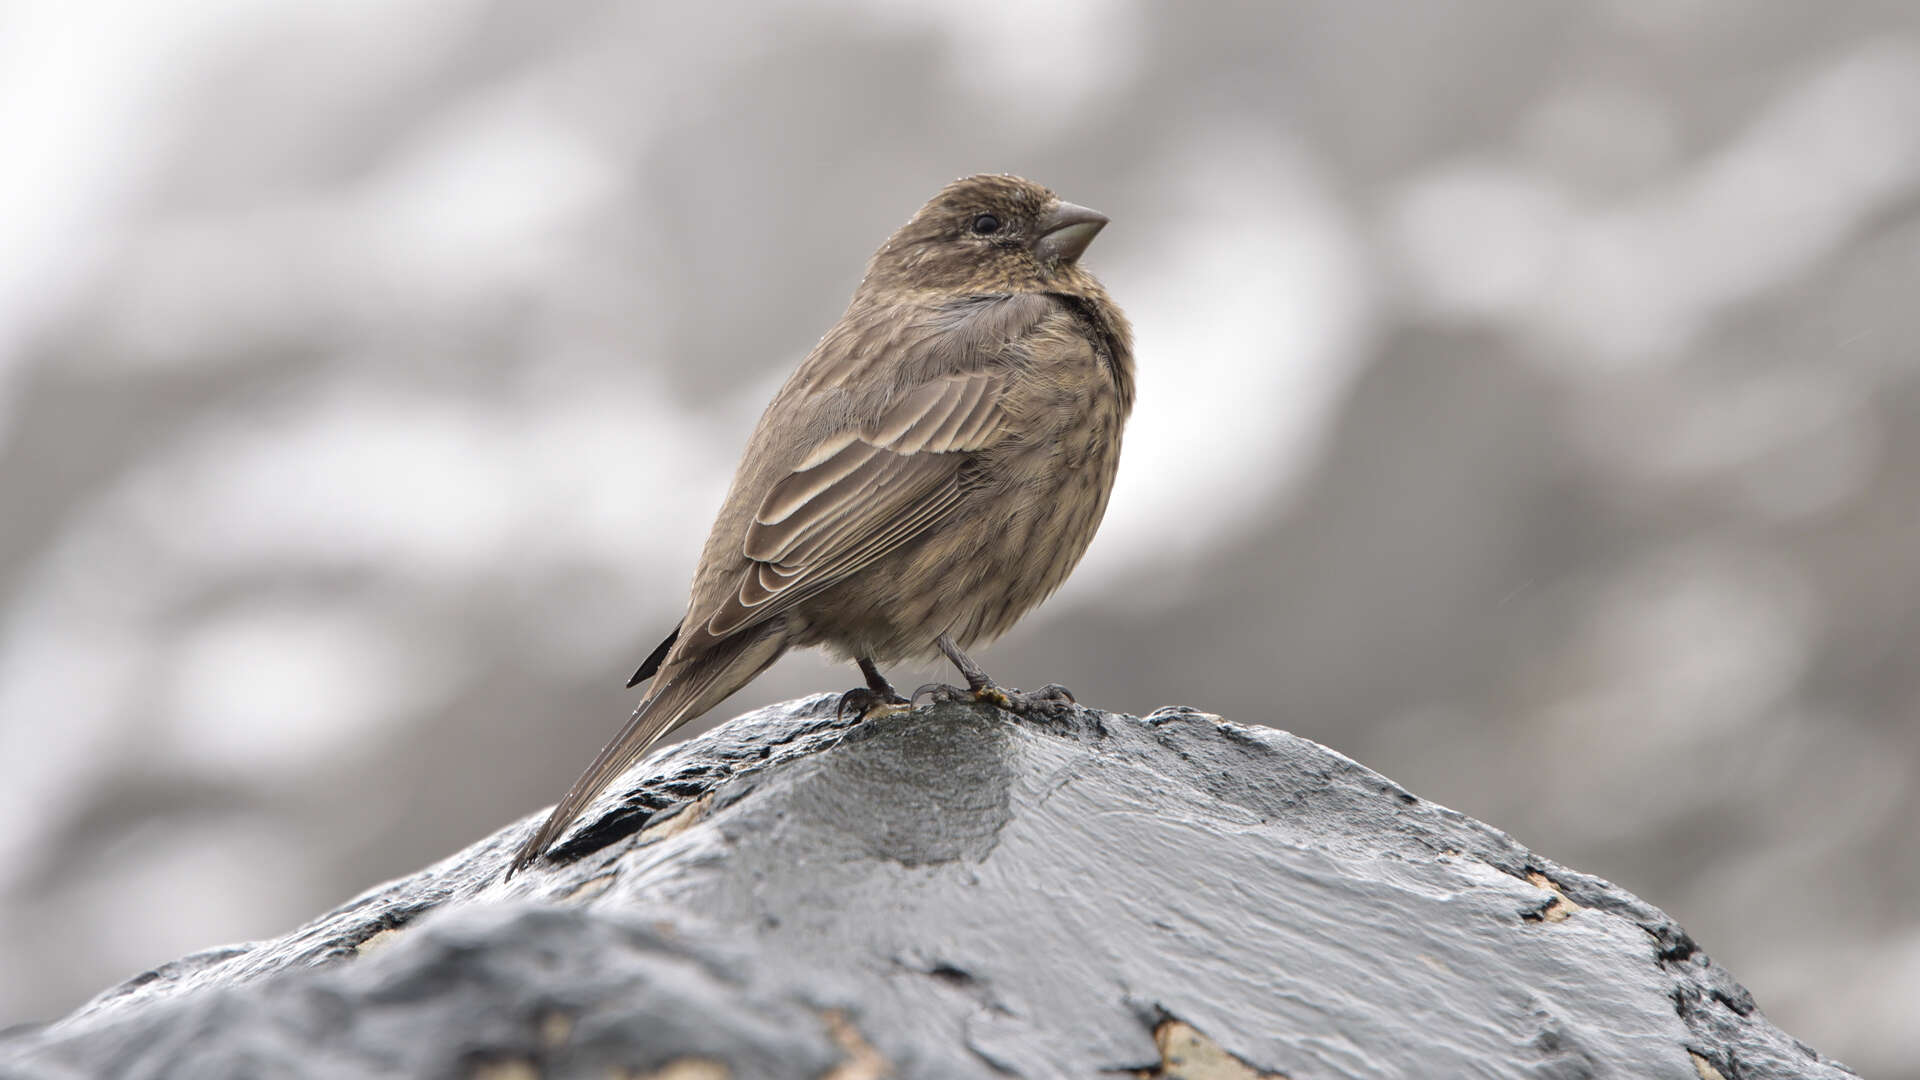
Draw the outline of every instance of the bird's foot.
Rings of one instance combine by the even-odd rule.
[[[1053,710],[1067,705],[1077,705],[1077,699],[1066,686],[1056,683],[1049,683],[1036,690],[1018,693],[1024,711],[1028,712]]]
[[[1064,704],[1077,703],[1069,690],[1058,684],[1049,684],[1034,692],[1004,689],[996,685],[980,666],[963,652],[945,632],[936,639],[936,645],[956,667],[969,684],[966,691],[942,684],[928,684],[915,691],[911,698],[916,701],[924,694],[930,695],[935,702],[967,700],[991,704],[1003,710],[1019,714],[1053,710]]]
[[[937,683],[923,685],[910,696],[915,704],[924,695],[935,703],[964,702],[987,703],[1006,711],[1018,714],[1049,711],[1062,705],[1078,703],[1071,692],[1060,684],[1049,684],[1035,691],[1022,691],[1000,687],[989,680],[967,689]]]
[[[885,691],[877,691],[868,687],[858,687],[841,694],[836,710],[836,721],[843,719],[850,711],[859,719],[863,719],[877,711],[888,712],[911,707],[912,701],[899,695],[888,686]]]

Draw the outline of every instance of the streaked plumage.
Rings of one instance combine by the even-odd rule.
[[[538,857],[601,790],[666,733],[718,704],[793,647],[821,646],[862,666],[890,694],[872,666],[939,656],[943,634],[960,650],[991,641],[1062,584],[1087,547],[1104,513],[1134,392],[1130,332],[1126,319],[1076,258],[1106,220],[1015,176],[974,176],[954,182],[929,202],[875,254],[847,310],[775,396],[754,431],[700,560],[684,621],[634,676],[655,681],[632,718],[514,858],[514,871]]]

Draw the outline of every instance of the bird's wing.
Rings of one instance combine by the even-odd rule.
[[[926,530],[959,504],[967,453],[990,446],[1004,437],[1007,418],[1001,402],[1010,378],[1005,370],[981,370],[932,378],[895,399],[878,420],[859,430],[843,432],[824,440],[766,493],[746,531],[742,550],[749,562],[734,591],[705,616],[701,628],[714,638],[726,637],[789,609],[792,605],[855,572]]]

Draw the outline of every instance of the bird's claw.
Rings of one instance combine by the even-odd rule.
[[[1063,705],[1077,705],[1077,699],[1067,687],[1058,683],[1050,683],[1038,689],[1020,695],[1029,709]]]
[[[875,710],[899,707],[911,707],[913,701],[901,698],[897,693],[882,694],[866,687],[858,687],[841,694],[836,710],[836,722],[840,721],[851,710],[858,720],[864,718]]]
[[[909,703],[916,706],[925,695],[932,703],[948,703],[972,699],[968,691],[942,683],[929,683],[919,687],[910,695]]]

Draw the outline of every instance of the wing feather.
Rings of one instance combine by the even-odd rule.
[[[782,480],[769,492],[756,517],[756,522],[770,526],[779,524],[847,477],[872,462],[878,452],[874,445],[856,441],[828,457],[817,466],[794,471]]]
[[[959,478],[970,451],[986,447],[1000,436],[1005,418],[998,404],[1007,382],[1000,372],[972,372],[936,378],[900,396],[878,421],[849,440],[841,433],[802,459],[804,465],[773,484],[747,531],[741,550],[753,562],[729,597],[703,621],[706,634],[721,638],[771,617],[862,568],[922,532],[958,504],[961,493]]]
[[[953,391],[953,379],[943,379],[925,384],[908,393],[891,408],[874,431],[864,436],[864,441],[872,445],[892,448],[910,452],[919,447],[901,444],[917,429],[922,427],[929,414],[946,403]]]
[[[834,522],[846,518],[846,511],[868,505],[878,489],[903,478],[900,456],[858,443],[869,456],[861,465],[830,485],[817,487],[806,500],[790,507],[772,505],[785,481],[779,486],[750,527],[742,548],[749,558],[759,561],[803,564],[796,549],[832,530]],[[781,511],[779,517],[773,517],[769,509]]]
[[[850,323],[828,335],[768,410],[787,408],[784,430],[793,431],[796,423],[863,415],[875,417],[863,425],[848,427],[843,418],[829,423],[811,446],[776,451],[792,464],[729,496],[744,525],[725,571],[726,548],[710,549],[697,576],[683,648],[696,653],[788,610],[932,529],[965,500],[963,477],[977,453],[1010,438],[1007,405],[1018,367],[1013,359],[1028,335],[1062,312],[1059,300],[1043,293],[975,297],[886,323],[884,336],[869,323]],[[766,419],[755,440],[767,439]]]
[[[943,408],[944,416],[937,428],[930,433],[921,449],[936,452],[948,452],[956,447],[955,436],[971,416],[974,410],[985,398],[990,387],[989,377],[982,375],[972,376],[956,393],[948,395]]]
[[[994,392],[983,395],[966,420],[957,429],[951,440],[953,445],[968,446],[980,445],[984,437],[1000,417],[998,396]]]

